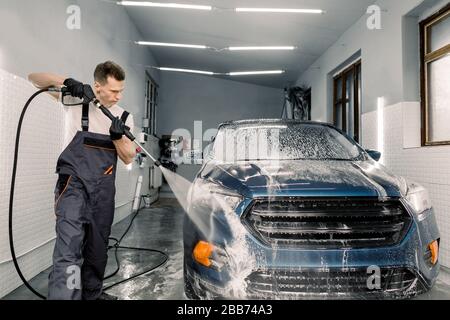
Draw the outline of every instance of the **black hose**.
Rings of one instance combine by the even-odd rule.
[[[164,253],[162,251],[150,249],[141,248],[127,247],[117,247],[120,248],[131,250],[136,250],[152,252],[156,252],[164,255],[164,257],[163,261],[156,265],[151,268],[147,269],[128,278],[121,280],[110,285],[105,286],[102,291],[105,291],[111,289],[111,288],[131,280],[145,274],[157,269],[158,268],[164,265],[165,265],[168,260],[168,256]]]
[[[121,249],[134,250],[138,251],[155,252],[161,254],[163,257],[163,261],[155,266],[154,266],[143,271],[133,275],[128,278],[119,281],[103,287],[103,291],[105,291],[120,284],[124,283],[133,279],[140,276],[150,272],[164,265],[168,260],[168,256],[163,251],[147,248],[140,248],[134,247],[120,246],[122,241],[130,230],[134,221],[140,212],[140,200],[138,207],[139,208],[134,215],[125,231],[119,239],[112,237],[108,239],[116,242],[115,244],[108,247],[108,250],[114,249],[114,253],[116,262],[116,270],[108,276],[105,276],[103,280],[106,280],[113,277],[118,273],[120,269],[120,265],[118,257],[118,250]]]
[[[14,246],[13,227],[13,212],[14,198],[15,184],[17,169],[18,155],[22,125],[25,114],[29,106],[34,99],[35,98],[42,93],[52,91],[49,87],[38,91],[31,96],[26,103],[21,113],[17,129],[15,144],[15,148],[11,182],[9,209],[9,242],[12,259],[15,268],[20,278],[26,287],[33,293],[40,298],[46,300],[46,297],[34,289],[25,278],[18,264]],[[139,276],[154,270],[165,264],[168,260],[168,256],[164,252],[157,250],[145,248],[121,247],[120,243],[131,228],[133,222],[139,212],[139,209],[132,219],[128,227],[120,239],[110,238],[111,240],[116,241],[115,245],[108,247],[108,250],[115,247],[115,256],[117,265],[117,269],[113,274],[106,277],[103,279],[107,279],[115,275],[119,271],[120,267],[117,254],[117,250],[120,249],[137,250],[161,253],[164,257],[164,261],[156,266],[128,278],[112,284],[102,289],[106,290],[120,284],[133,279]]]
[[[14,195],[15,183],[17,167],[18,154],[20,138],[21,129],[25,113],[30,104],[35,97],[44,92],[50,91],[49,89],[42,89],[33,94],[26,103],[20,117],[18,125],[15,143],[14,161],[13,164],[11,184],[10,194],[9,209],[9,241],[11,254],[14,265],[17,272],[22,281],[29,290],[42,299],[46,299],[46,297],[41,294],[34,289],[28,282],[23,275],[18,264],[17,258],[15,253],[13,237],[13,207]]]
[[[116,242],[113,246],[108,246],[108,250],[113,249],[115,249],[115,253],[116,263],[117,266],[115,271],[111,274],[107,276],[105,276],[103,280],[106,280],[112,277],[117,274],[120,269],[120,266],[118,260],[117,251],[119,247],[121,242],[126,235],[129,231],[130,230],[133,223],[138,214],[139,214],[140,208],[138,207],[139,208],[131,220],[128,226],[125,231],[119,239],[113,238],[115,237],[111,237],[108,239]]]

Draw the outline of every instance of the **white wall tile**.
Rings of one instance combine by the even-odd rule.
[[[15,187],[13,227],[16,255],[20,255],[48,242],[41,250],[36,250],[20,259],[25,275],[32,277],[50,265],[50,250],[54,236],[53,190],[56,182],[55,165],[62,143],[62,134],[64,130],[63,111],[60,105],[47,95],[43,94],[34,100],[28,109],[23,122],[20,144]],[[8,218],[9,199],[15,140],[18,121],[25,102],[36,90],[25,80],[0,70],[0,174],[0,253],[1,279],[5,279],[0,288],[0,297],[16,287],[21,282],[15,272],[9,272],[12,266],[8,241]]]
[[[442,265],[450,267],[450,234],[446,231],[450,230],[450,146],[428,147],[413,147],[420,144],[420,103],[406,102],[386,107],[384,111],[384,150],[379,150],[384,152],[385,166],[394,173],[418,182],[428,189],[435,212],[441,236],[440,261]],[[377,145],[377,129],[376,125],[377,111],[362,114],[362,138],[363,146],[372,148]]]
[[[55,100],[46,94],[37,97],[28,109],[24,119],[21,136],[15,188],[13,225],[16,255],[27,254],[20,259],[20,265],[26,277],[31,278],[51,265],[51,257],[54,244],[55,230],[55,219],[53,205],[54,198],[53,194],[57,177],[55,170],[57,159],[62,150],[65,118],[63,109]],[[0,298],[20,286],[21,282],[13,267],[11,260],[8,238],[8,227],[9,199],[15,140],[18,121],[24,104],[27,100],[36,90],[28,81],[0,69],[0,280]],[[149,170],[140,169],[137,164],[133,164],[133,170],[129,170],[119,161],[116,184],[116,210],[115,223],[130,215],[138,176],[147,174]],[[142,188],[142,193],[148,193],[147,182]]]
[[[403,146],[405,149],[410,148],[421,148],[421,108],[420,103],[416,102],[405,102],[402,109],[403,119]]]

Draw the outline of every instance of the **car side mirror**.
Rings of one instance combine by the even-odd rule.
[[[372,158],[376,161],[379,161],[381,157],[381,152],[380,152],[373,150],[367,149],[366,151],[369,155]]]

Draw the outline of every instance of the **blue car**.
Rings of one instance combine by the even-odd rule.
[[[214,142],[205,149],[205,160],[192,185],[188,197],[189,208],[184,223],[184,279],[186,297],[193,299],[391,299],[410,298],[427,291],[434,285],[439,271],[439,232],[426,188],[391,173],[379,162],[381,156],[379,152],[364,149],[344,133],[330,124],[292,120],[243,120],[220,124]]]

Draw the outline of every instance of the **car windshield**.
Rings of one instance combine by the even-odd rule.
[[[355,160],[362,156],[360,148],[346,137],[336,130],[330,127],[318,124],[300,123],[277,123],[234,124],[233,123],[221,127],[216,137],[213,148],[211,159],[223,162],[271,160],[337,160],[348,161]]]

